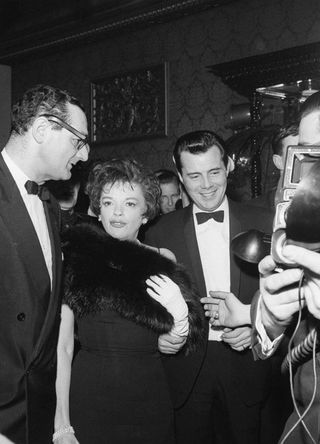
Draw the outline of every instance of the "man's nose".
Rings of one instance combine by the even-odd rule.
[[[212,184],[209,177],[207,176],[202,176],[201,179],[201,188],[210,188]]]
[[[78,156],[79,160],[86,162],[88,160],[90,149],[88,145],[84,145],[77,153],[77,158]]]

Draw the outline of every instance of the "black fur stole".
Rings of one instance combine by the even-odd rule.
[[[108,309],[118,312],[122,317],[153,330],[159,334],[169,332],[173,325],[172,315],[159,303],[147,294],[145,281],[149,276],[161,273],[167,275],[178,284],[189,309],[189,335],[187,343],[187,350],[193,349],[203,337],[205,321],[202,306],[189,278],[183,268],[151,249],[129,241],[120,241],[109,236],[102,229],[89,224],[79,224],[67,231],[63,237],[64,267],[64,300],[78,317]]]

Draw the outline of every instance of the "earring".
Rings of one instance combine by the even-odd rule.
[[[145,217],[142,221],[142,224],[146,224],[148,221],[147,217],[146,219]]]
[[[98,220],[99,221],[101,222],[101,215],[99,213]]]

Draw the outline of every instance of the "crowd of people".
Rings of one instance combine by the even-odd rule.
[[[301,321],[296,338],[303,339],[310,330],[316,334],[320,310],[320,255],[300,247],[287,246],[282,250],[295,266],[280,272],[273,257],[267,256],[257,265],[242,260],[232,251],[231,240],[238,234],[251,228],[271,234],[275,208],[279,199],[287,145],[320,145],[320,93],[312,94],[301,107],[300,122],[281,129],[274,139],[274,162],[281,172],[279,186],[271,194],[246,203],[233,202],[226,194],[228,177],[234,166],[219,136],[211,130],[192,131],[178,138],[172,151],[176,172],[165,170],[152,171],[134,160],[118,159],[99,161],[90,172],[85,190],[89,201],[87,211],[77,212],[76,204],[81,182],[74,172],[79,161],[86,162],[90,152],[86,114],[81,103],[68,92],[47,85],[39,85],[28,90],[13,107],[11,135],[0,156],[0,286],[1,290],[0,307],[0,443],[29,444],[187,444],[301,444],[319,441],[319,388],[314,381],[319,373],[316,338],[308,355],[294,369],[294,396],[291,405],[289,389],[278,392],[273,389],[283,383],[279,360],[285,357],[289,334],[294,329],[297,316]],[[293,409],[292,414],[283,409],[283,404]]]

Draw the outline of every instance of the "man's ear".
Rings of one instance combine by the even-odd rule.
[[[228,157],[227,171],[227,175],[228,174],[234,170],[235,166],[233,159],[229,156]]]
[[[183,184],[184,183],[181,173],[177,171],[178,176],[181,183]]]
[[[183,179],[181,173],[178,171],[174,156],[173,155],[172,159],[176,169],[180,182],[184,183],[183,182]]]
[[[284,167],[283,162],[282,156],[275,154],[274,154],[272,158],[273,160],[273,162],[275,166],[278,170],[282,171]]]
[[[34,139],[37,143],[43,143],[46,137],[47,137],[49,125],[50,125],[48,121],[45,117],[39,117],[34,120],[34,121],[31,128],[32,132],[32,135]]]

